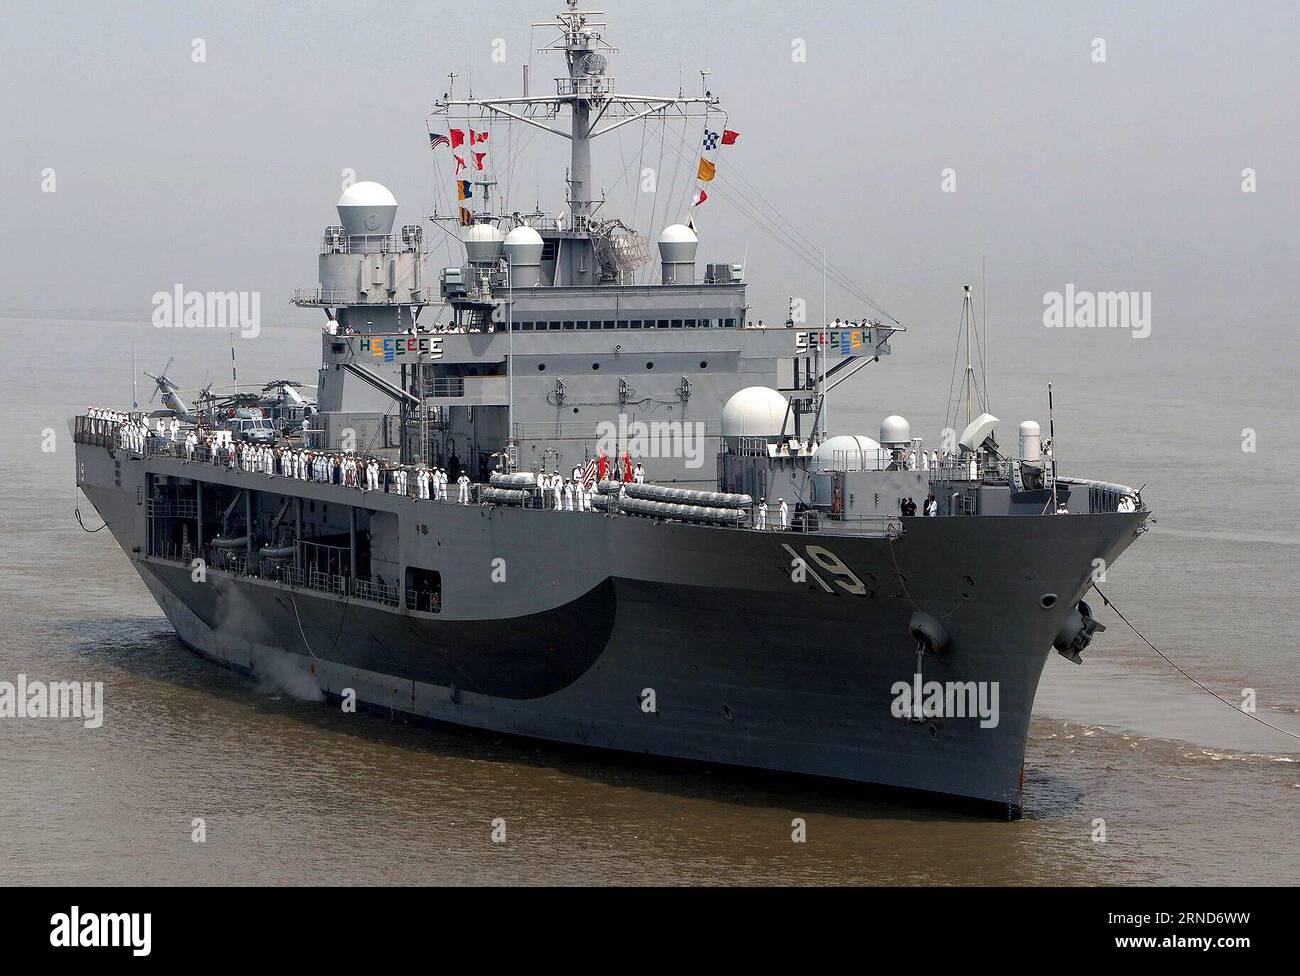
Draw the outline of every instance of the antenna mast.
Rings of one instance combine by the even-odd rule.
[[[598,10],[578,10],[578,0],[566,0],[566,10],[557,14],[555,21],[531,25],[559,29],[559,35],[547,46],[538,50],[564,53],[568,76],[556,78],[556,94],[547,96],[530,96],[527,90],[520,96],[480,99],[457,99],[451,91],[435,103],[435,109],[447,115],[453,109],[475,110],[477,120],[497,116],[524,123],[571,141],[570,153],[568,201],[572,229],[583,233],[590,230],[592,216],[600,204],[591,176],[591,140],[631,122],[665,114],[668,109],[677,109],[680,117],[704,117],[720,100],[707,91],[699,97],[619,94],[614,89],[613,79],[606,74],[608,63],[606,55],[619,52],[604,41],[601,31],[607,24],[591,19],[603,14]],[[562,106],[567,106],[571,114],[569,131],[551,126],[551,120],[557,119]]]
[[[972,337],[977,344],[979,340],[976,323],[974,318],[973,303],[969,285],[964,285],[962,316],[960,330],[964,337],[966,360],[963,378],[963,386],[966,403],[966,424],[969,425],[973,419],[974,408],[978,400],[981,411],[988,411],[986,393],[976,378],[972,358]]]

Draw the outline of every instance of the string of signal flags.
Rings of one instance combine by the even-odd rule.
[[[453,176],[459,177],[460,173],[470,167],[465,157],[455,151],[468,143],[475,171],[480,172],[485,170],[484,162],[488,154],[488,150],[473,150],[474,146],[489,141],[488,131],[478,132],[472,129],[449,128],[447,133],[429,133],[430,149],[435,150],[441,146],[447,146],[451,152],[454,169]],[[456,178],[457,200],[462,202],[473,198],[472,180]],[[470,226],[473,222],[473,212],[465,206],[459,206],[459,225]]]
[[[468,143],[476,172],[485,171],[484,161],[488,154],[487,150],[473,150],[473,146],[489,141],[489,133],[468,129],[450,128],[447,133],[429,133],[431,151],[445,145],[451,150],[455,177],[470,167],[466,159],[455,150]],[[708,200],[708,193],[702,184],[711,182],[716,178],[717,165],[704,154],[717,151],[720,146],[734,145],[740,138],[740,131],[725,128],[720,132],[705,128],[701,145],[705,153],[700,156],[697,171],[697,187],[692,199],[692,209]],[[456,178],[457,200],[462,202],[473,198],[472,180]],[[462,205],[459,209],[459,222],[461,226],[470,226],[473,221],[473,212]]]
[[[707,191],[701,184],[714,181],[717,171],[716,164],[703,153],[700,157],[697,172],[697,187],[691,203],[692,208],[697,207],[708,199]],[[724,128],[721,133],[711,130],[705,127],[702,144],[704,153],[716,152],[719,147],[733,145],[738,141],[741,135],[739,131]]]

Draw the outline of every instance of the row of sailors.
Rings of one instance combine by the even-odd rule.
[[[178,439],[181,423],[177,417],[166,418],[162,417],[154,419],[154,427],[150,427],[149,420],[141,414],[118,411],[102,408],[88,407],[86,415],[89,420],[131,427],[133,435],[137,440],[140,432],[150,433],[155,431],[159,435],[174,440]]]
[[[248,472],[409,496],[421,499],[450,501],[449,476],[444,468],[418,465],[410,469],[392,465],[389,461],[367,456],[250,444],[239,442],[226,446],[200,430],[191,430],[182,441],[187,461],[206,460],[215,465],[224,462],[231,471],[237,468]],[[471,479],[463,471],[456,480],[459,504],[469,504]]]
[[[950,452],[941,452],[934,450],[929,452],[913,450],[904,454],[906,470],[935,470],[955,466],[958,462],[957,456]],[[972,464],[975,460],[974,455],[970,455]]]
[[[575,467],[573,478],[565,479],[556,471],[549,474],[542,472],[538,475],[537,483],[544,506],[563,511],[594,511],[592,500],[596,493],[595,483],[591,480],[583,480],[582,469]]]

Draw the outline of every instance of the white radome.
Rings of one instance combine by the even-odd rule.
[[[911,442],[910,424],[906,419],[898,415],[890,415],[881,422],[879,442],[887,447],[909,446]]]
[[[861,471],[879,470],[888,463],[887,459],[882,463],[880,443],[864,435],[835,435],[819,445],[812,459],[811,467],[815,473],[830,470]]]
[[[503,247],[511,263],[522,265],[531,265],[540,262],[543,246],[543,239],[535,229],[527,226],[520,226],[511,230],[504,238]]]
[[[505,234],[493,224],[479,223],[470,227],[465,234],[464,241],[468,259],[472,264],[491,264],[501,255]]]
[[[782,394],[770,388],[755,386],[742,389],[731,396],[723,408],[721,418],[721,433],[724,438],[759,437],[769,440],[779,437],[786,418],[788,402]]]
[[[389,189],[380,183],[372,181],[360,181],[346,188],[338,199],[337,206],[342,207],[397,207],[397,201]]]
[[[659,236],[658,247],[662,261],[667,265],[693,265],[698,247],[698,237],[692,229],[682,224],[674,224],[665,228]]]
[[[691,228],[683,224],[673,224],[664,228],[660,235],[658,244],[682,244],[687,243],[698,244],[698,236]]]
[[[381,184],[371,181],[361,181],[346,188],[339,198],[336,209],[346,234],[350,236],[387,235],[391,233],[397,209],[397,201],[391,192]]]

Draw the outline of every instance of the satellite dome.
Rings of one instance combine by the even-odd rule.
[[[397,209],[397,202],[391,191],[381,184],[371,181],[360,181],[346,188],[338,199],[337,206],[340,222],[349,236],[381,235],[386,236],[391,233]]]
[[[814,472],[831,471],[866,471],[879,470],[888,465],[888,456],[883,457],[880,443],[868,437],[860,435],[837,435],[820,444],[813,456],[811,466]]]
[[[911,440],[910,425],[906,419],[897,415],[890,415],[881,422],[880,433],[880,443],[886,447],[893,448],[910,446]]]
[[[689,227],[682,224],[672,224],[662,231],[658,240],[658,245],[662,260],[668,263],[694,263],[698,246],[698,235]]]
[[[533,287],[541,284],[541,259],[543,251],[543,239],[537,231],[527,226],[520,226],[513,229],[505,236],[502,247],[510,267],[512,286],[525,287]]]
[[[721,432],[724,439],[732,439],[744,437],[759,437],[769,440],[779,437],[785,423],[788,406],[786,398],[777,391],[767,387],[756,386],[743,389],[733,394],[723,407],[721,419]]]
[[[506,235],[492,224],[478,223],[469,228],[464,239],[467,257],[471,264],[493,264],[502,253],[503,242]]]
[[[664,284],[692,284],[694,280],[694,266],[698,245],[698,237],[690,227],[682,224],[673,224],[665,228],[660,235],[658,242],[661,261],[661,279]]]
[[[531,227],[521,226],[513,229],[503,238],[503,249],[511,264],[530,265],[539,263],[542,255],[543,241],[539,233]]]

